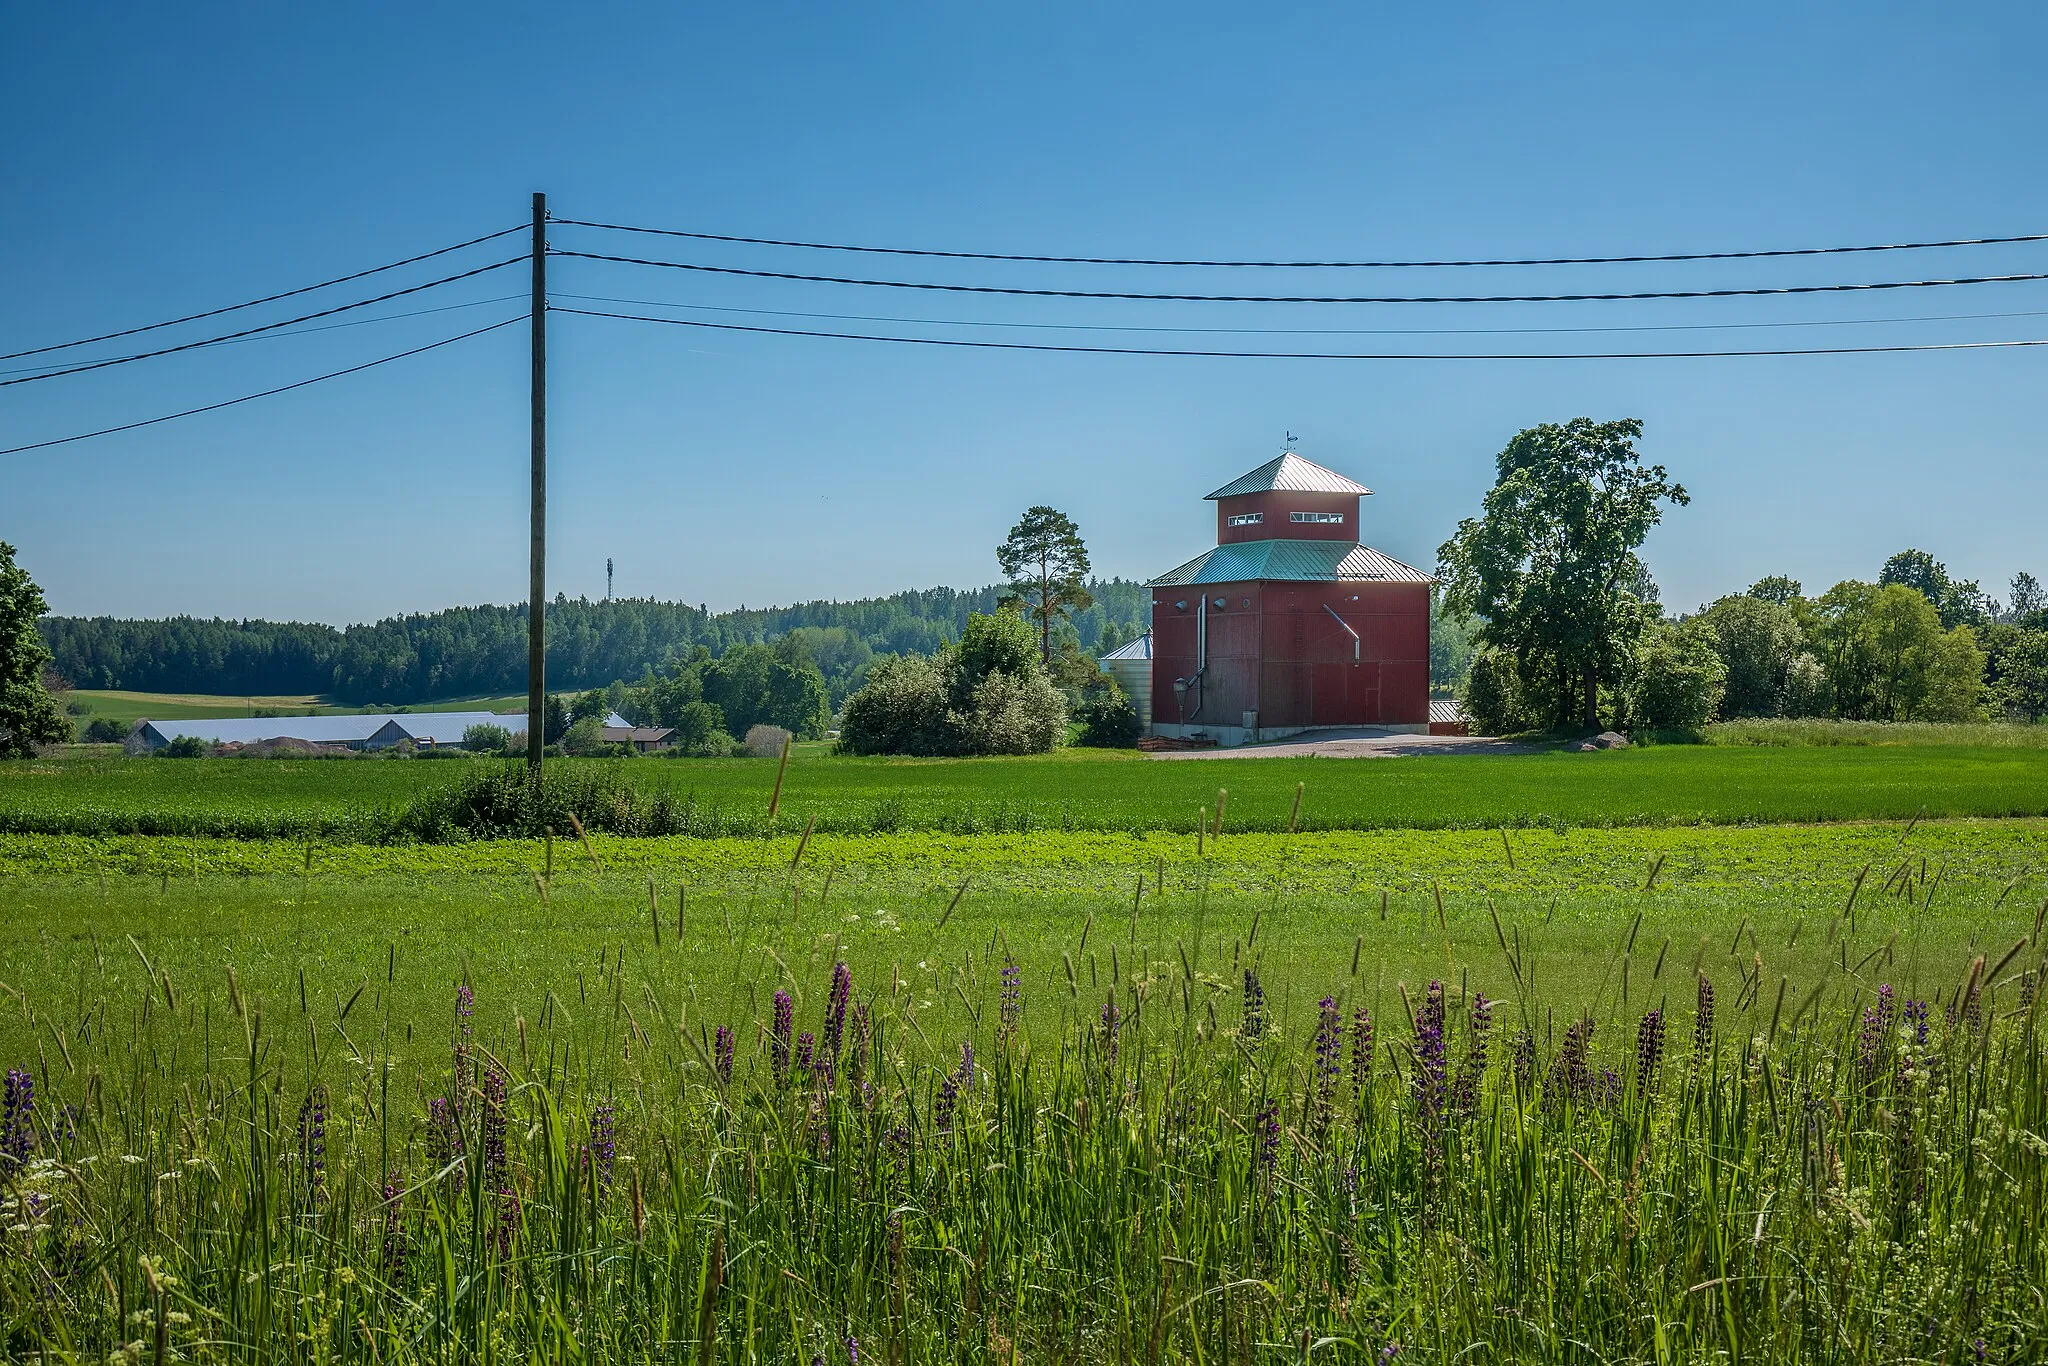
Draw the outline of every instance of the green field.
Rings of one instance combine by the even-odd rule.
[[[828,831],[1192,830],[1198,812],[1227,787],[1226,829],[1286,830],[1301,784],[1301,829],[1466,828],[1811,822],[1927,817],[2006,817],[2048,815],[2048,748],[1934,745],[1910,747],[1656,747],[1611,752],[1361,760],[1156,761],[1126,752],[1069,750],[1041,758],[953,760],[851,759],[811,751],[791,760],[782,818]],[[324,832],[357,840],[382,838],[414,800],[458,783],[485,761],[61,759],[0,764],[0,831],[102,834],[133,833],[296,837]],[[688,814],[688,831],[714,834],[762,832],[776,769],[768,760],[650,760],[559,761],[555,772],[628,783],[642,796],[663,795]]]
[[[1761,958],[1772,983],[1885,973],[1918,987],[1951,980],[1973,953],[1998,953],[2032,932],[2048,889],[2048,821],[1788,826],[1227,835],[1198,854],[1191,835],[1044,832],[1026,835],[812,836],[792,871],[800,838],[701,840],[496,841],[450,846],[300,846],[278,842],[0,835],[0,981],[62,994],[90,979],[141,990],[136,946],[191,999],[219,997],[231,964],[249,991],[280,1001],[306,989],[334,999],[395,972],[411,987],[474,980],[501,1020],[582,989],[598,959],[623,954],[650,986],[740,1023],[780,984],[804,994],[837,954],[868,976],[915,981],[948,1029],[961,1023],[952,981],[964,962],[978,981],[1004,946],[1032,964],[1036,989],[1065,991],[1063,954],[1085,990],[1145,964],[1182,961],[1226,987],[1241,963],[1262,959],[1282,1026],[1327,989],[1390,1007],[1396,983],[1469,972],[1496,991],[1507,972],[1493,916],[1548,999],[1610,1013],[1690,987],[1694,963],[1733,984]],[[424,990],[406,996],[428,1014],[396,1023],[430,1032],[439,996]],[[15,1020],[0,1020],[0,1044],[33,1047]],[[1853,921],[1835,922],[1861,877]]]
[[[65,700],[82,704],[89,709],[79,722],[104,717],[130,723],[140,719],[190,719],[246,717],[265,710],[282,715],[323,714],[363,714],[366,708],[336,705],[318,695],[232,697],[224,695],[151,693],[120,690],[77,689],[69,693]],[[406,709],[415,712],[470,710],[508,711],[523,708],[526,700],[523,694],[517,696],[452,699],[414,705]]]

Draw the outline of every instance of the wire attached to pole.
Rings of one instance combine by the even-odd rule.
[[[8,360],[110,340],[178,325],[273,302],[374,275],[451,253],[523,230],[524,224],[379,266],[259,298],[164,321],[76,340],[0,355],[0,360]]]
[[[221,409],[303,388],[329,380],[357,373],[443,347],[523,321],[527,315],[523,311],[511,318],[418,347],[301,381],[211,404],[153,418],[75,435],[42,441],[0,450],[2,456],[51,447],[137,429]]]
[[[1662,263],[1817,256],[1940,249],[2048,241],[2048,233],[1845,246],[1579,257],[1480,259],[1348,260],[1238,260],[1039,255],[872,246],[752,237],[557,218],[562,225],[714,242],[826,251],[947,259],[1033,263],[1175,267],[1366,269],[1451,268]]]

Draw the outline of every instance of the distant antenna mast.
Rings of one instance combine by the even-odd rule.
[[[605,597],[608,603],[613,597],[613,579],[614,567],[612,558],[607,557],[607,588]]]
[[[1300,439],[1290,432],[1284,434],[1284,450],[1291,453]]]

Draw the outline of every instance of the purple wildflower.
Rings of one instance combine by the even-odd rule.
[[[779,989],[774,994],[770,1041],[771,1067],[777,1084],[786,1084],[790,1073],[791,1059],[790,1055],[794,1013],[793,1000],[786,991]]]
[[[1567,1027],[1561,1049],[1545,1079],[1544,1098],[1546,1104],[1554,1105],[1568,1100],[1581,1105],[1594,1097],[1594,1083],[1590,1067],[1589,1052],[1593,1021],[1582,1017]]]
[[[1001,988],[997,1034],[999,1042],[1006,1042],[1016,1034],[1021,1021],[1022,1002],[1021,987],[1021,970],[1006,952],[1005,964],[1001,973]]]
[[[1493,1003],[1481,993],[1475,993],[1469,1016],[1465,1055],[1460,1067],[1453,1096],[1453,1109],[1459,1114],[1471,1114],[1477,1110],[1479,1088],[1485,1074]]]
[[[450,1101],[443,1096],[430,1100],[427,1123],[426,1146],[429,1162],[437,1171],[448,1166],[464,1149],[464,1137],[459,1120]]]
[[[1515,1033],[1510,1045],[1510,1054],[1515,1085],[1519,1096],[1526,1097],[1534,1087],[1536,1054],[1534,1038],[1525,1027]]]
[[[0,1100],[0,1169],[11,1171],[24,1165],[36,1145],[34,1125],[34,1084],[32,1075],[26,1069],[10,1068],[5,1075],[4,1100]]]
[[[1334,1096],[1342,1070],[1342,1018],[1334,996],[1326,995],[1319,1001],[1318,1022],[1312,1041],[1311,1110],[1315,1130],[1318,1135],[1327,1130],[1331,1119]]]
[[[837,962],[833,969],[823,1030],[823,1044],[826,1052],[837,1055],[842,1046],[852,987],[852,973],[845,963]]]
[[[1416,1071],[1414,1081],[1415,1099],[1425,1124],[1432,1123],[1441,1115],[1445,1099],[1446,1061],[1444,988],[1441,981],[1432,980],[1425,994],[1424,1003],[1416,1015]]]
[[[1354,1102],[1360,1099],[1369,1080],[1374,1060],[1375,1038],[1374,1020],[1369,1009],[1360,1005],[1354,1012],[1351,1023],[1351,1078]]]
[[[1924,1047],[1928,1041],[1929,1006],[1925,1000],[1908,1000],[1903,1004],[1902,1013],[1904,1023],[1915,1031],[1913,1041],[1916,1046]]]
[[[1243,974],[1244,981],[1241,1032],[1241,1038],[1255,1041],[1262,1036],[1265,1024],[1264,1011],[1265,997],[1259,977],[1255,970],[1247,968]]]
[[[495,1244],[498,1255],[501,1259],[509,1258],[513,1251],[517,1235],[523,1225],[523,1203],[517,1191],[508,1184],[499,1187],[495,1192]]]
[[[587,1149],[596,1185],[600,1188],[608,1188],[613,1180],[615,1165],[615,1132],[616,1110],[613,1103],[608,1100],[595,1107],[589,1119],[589,1137]]]
[[[814,1058],[815,1042],[812,1032],[807,1030],[799,1035],[796,1046],[794,1065],[794,1070],[800,1079],[808,1079],[812,1071]]]
[[[1665,1044],[1665,1023],[1661,1009],[1652,1009],[1643,1016],[1638,1029],[1636,1067],[1636,1082],[1638,1094],[1644,1096],[1654,1093]]]
[[[309,1204],[318,1204],[325,1196],[325,1132],[328,1100],[325,1085],[315,1085],[305,1098],[298,1116],[297,1145],[305,1198]]]
[[[951,1133],[960,1087],[955,1075],[950,1073],[942,1077],[933,1110],[934,1128],[938,1133]]]
[[[1101,1050],[1102,1069],[1105,1074],[1113,1072],[1116,1068],[1120,1050],[1120,1034],[1122,1023],[1122,1015],[1113,997],[1105,1001],[1099,1015],[1098,1038]]]
[[[1253,1126],[1253,1141],[1254,1175],[1270,1176],[1275,1169],[1280,1146],[1281,1132],[1277,1101],[1267,1101],[1261,1105],[1256,1113]]]
[[[721,1024],[714,1030],[712,1055],[714,1067],[722,1082],[730,1083],[733,1071],[734,1053],[734,1037],[730,1027]]]
[[[1620,1076],[1613,1068],[1602,1068],[1593,1091],[1593,1101],[1599,1108],[1612,1112],[1620,1107],[1623,1094],[1623,1084]]]

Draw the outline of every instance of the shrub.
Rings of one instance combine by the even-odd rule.
[[[847,700],[838,747],[849,754],[939,755],[952,752],[947,725],[947,683],[943,654],[936,658],[908,655],[884,658],[875,664],[865,685]]]
[[[167,745],[156,751],[156,757],[177,759],[182,758],[206,758],[211,752],[211,747],[203,740],[198,737],[189,735],[177,735]]]
[[[1713,633],[1704,628],[1687,627],[1655,630],[1641,646],[1625,690],[1625,711],[1630,727],[1665,732],[1698,733],[1712,719],[1724,695],[1728,670],[1715,649]]]
[[[580,757],[591,757],[605,753],[608,748],[603,735],[603,723],[600,716],[587,716],[574,722],[565,733],[562,742],[562,748],[565,754]]]
[[[1017,755],[1049,752],[1058,744],[1066,729],[1068,714],[1064,698],[1042,670],[1023,675],[1000,671],[991,672],[975,687],[967,713],[947,716],[960,738],[951,752],[972,755]]]
[[[127,739],[130,728],[127,724],[111,717],[96,717],[85,726],[82,738],[86,743],[122,743]]]
[[[1091,695],[1083,705],[1080,715],[1082,726],[1079,744],[1091,747],[1128,748],[1136,744],[1142,732],[1138,711],[1123,690],[1112,681],[1108,687]]]
[[[758,723],[748,728],[742,743],[746,752],[756,757],[778,757],[784,745],[793,740],[792,732],[782,727],[764,723]]]
[[[1514,658],[1508,651],[1485,647],[1472,656],[1461,699],[1477,734],[1504,735],[1530,729],[1532,724],[1523,702]]]
[[[462,747],[467,750],[480,753],[503,753],[511,747],[512,733],[505,727],[491,723],[480,723],[466,728],[462,738]]]

